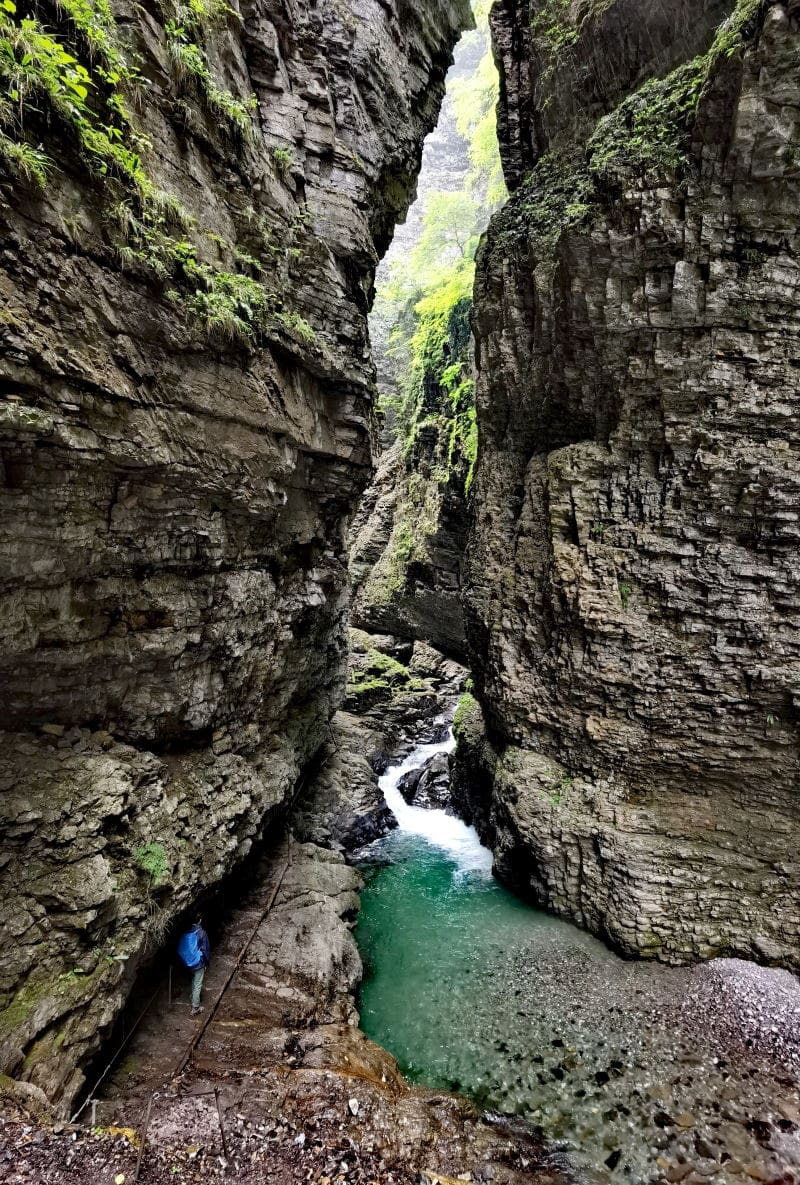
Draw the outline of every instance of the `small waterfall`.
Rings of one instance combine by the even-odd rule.
[[[397,786],[405,774],[420,767],[436,754],[453,752],[455,745],[455,739],[451,729],[445,741],[418,746],[401,764],[390,767],[378,781],[389,807],[397,819],[400,832],[419,837],[448,854],[462,872],[482,872],[489,878],[492,868],[492,853],[480,841],[474,828],[441,809],[425,809],[407,804]]]

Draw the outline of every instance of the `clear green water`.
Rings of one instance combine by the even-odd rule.
[[[491,1074],[484,1074],[488,1049],[495,1045],[496,1023],[489,1023],[487,999],[513,975],[512,963],[522,944],[533,956],[538,946],[552,951],[554,936],[565,924],[529,908],[484,871],[462,872],[455,861],[423,839],[395,833],[383,843],[381,855],[392,863],[362,869],[367,879],[357,933],[366,971],[360,999],[362,1027],[374,1039],[390,1049],[410,1078],[491,1100],[496,1091]],[[577,948],[595,945],[591,939],[574,931]]]
[[[382,863],[363,866],[366,881],[357,936],[365,966],[360,1005],[363,1031],[392,1052],[410,1080],[467,1094],[482,1106],[524,1116],[550,1140],[561,1143],[587,1182],[655,1182],[682,1163],[710,1170],[716,1183],[758,1179],[793,1182],[800,1154],[797,1134],[779,1127],[778,1100],[797,1100],[796,1080],[777,1077],[774,1064],[742,1047],[736,1031],[719,1024],[713,1013],[715,983],[699,969],[672,969],[652,964],[624,962],[591,937],[522,903],[483,870],[464,871],[459,855],[436,847],[428,838],[400,830],[383,840],[376,856]],[[753,1117],[765,1117],[771,1128],[767,1142],[747,1127]],[[742,1166],[768,1173],[764,1178],[748,1177]]]

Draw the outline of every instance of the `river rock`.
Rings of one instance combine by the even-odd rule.
[[[787,1101],[778,1101],[777,1108],[781,1115],[789,1122],[794,1125],[800,1126],[800,1108],[795,1102]]]
[[[447,754],[439,753],[429,758],[423,766],[404,775],[398,783],[398,788],[406,802],[425,809],[435,808],[445,808],[450,806],[449,773],[449,759]]]

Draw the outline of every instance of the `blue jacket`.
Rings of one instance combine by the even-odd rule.
[[[209,966],[210,958],[210,949],[209,940],[206,932],[200,925],[196,925],[192,928],[197,935],[198,943],[203,959],[202,965],[204,968]]]

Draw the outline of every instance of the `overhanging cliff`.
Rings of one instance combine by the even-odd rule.
[[[0,109],[0,161],[4,170],[0,420],[3,741],[0,769],[4,826],[0,1069],[38,1083],[65,1106],[82,1084],[82,1068],[120,1008],[144,953],[155,948],[173,918],[244,856],[320,745],[342,690],[346,575],[343,529],[370,472],[372,373],[365,326],[374,268],[413,192],[423,138],[436,118],[452,44],[470,18],[466,3],[358,4],[205,3],[85,4],[23,5],[2,15],[3,73],[14,101]]]

